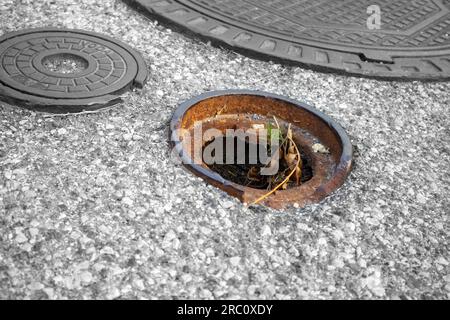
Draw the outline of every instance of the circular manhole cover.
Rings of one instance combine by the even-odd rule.
[[[92,110],[121,101],[119,95],[133,87],[142,87],[147,77],[147,70],[146,65],[141,56],[128,46],[109,37],[100,34],[78,30],[52,29],[30,29],[4,35],[0,39],[0,99],[32,109],[50,112],[77,112],[85,110]]]
[[[347,135],[341,126],[323,113],[303,103],[281,96],[264,92],[241,90],[228,90],[205,93],[181,104],[173,116],[170,127],[172,144],[175,152],[187,168],[217,187],[247,203],[262,203],[275,208],[298,204],[302,206],[309,203],[318,202],[337,189],[343,184],[351,170],[353,161],[352,146]],[[291,147],[298,150],[296,161],[301,160],[296,164],[301,172],[297,179],[286,176],[293,168],[287,161],[292,156]],[[295,146],[286,147],[288,135]],[[274,134],[275,128],[279,128],[278,133]],[[276,188],[283,184],[286,188]]]
[[[381,1],[363,0],[338,1],[286,0],[170,0],[125,0],[159,19],[179,26],[205,39],[225,44],[252,54],[294,62],[324,70],[330,69],[353,74],[390,78],[442,80],[450,78],[450,0],[401,0],[397,1],[385,0]]]

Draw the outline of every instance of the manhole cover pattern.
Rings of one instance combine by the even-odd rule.
[[[375,33],[367,29],[367,15],[366,10],[374,1],[333,1],[325,0],[317,1],[305,0],[301,1],[295,0],[254,0],[231,0],[227,1],[219,0],[192,0],[178,2],[187,4],[191,2],[211,11],[239,21],[245,21],[251,25],[288,36],[294,36],[300,39],[321,40],[340,45],[348,43],[369,46],[436,46],[448,45],[450,41],[448,34],[450,25],[450,17],[445,15],[421,29],[419,34],[412,34],[406,33],[427,19],[440,15],[441,9],[438,4],[428,0],[414,1],[407,0],[399,1],[386,0],[376,2],[382,9],[382,25],[383,31]]]
[[[59,99],[54,103],[59,103],[63,100],[76,104],[77,99],[82,105],[88,99],[111,95],[129,89],[137,80],[142,86],[146,76],[146,70],[138,70],[141,68],[146,69],[142,58],[126,46],[102,35],[72,30],[37,31],[32,29],[9,35],[0,38],[0,84],[13,90],[17,90],[39,105],[40,98]],[[56,60],[59,55],[63,61],[68,57],[73,57],[87,63],[83,68],[75,72],[61,73],[53,70],[46,65],[49,58]]]
[[[450,0],[401,0],[397,1],[381,0],[375,3],[371,0],[257,0],[124,0],[146,10],[151,14],[188,29],[204,37],[223,42],[234,47],[265,55],[320,67],[336,69],[352,73],[376,76],[428,79],[445,79],[450,77]],[[368,30],[367,23],[369,16],[366,9],[375,4],[381,9],[381,29]]]

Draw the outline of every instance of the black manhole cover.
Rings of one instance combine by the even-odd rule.
[[[123,0],[164,21],[181,27],[209,40],[228,45],[246,52],[316,67],[320,70],[332,69],[338,71],[367,76],[390,78],[442,80],[450,78],[450,0],[383,0],[379,1],[367,0],[238,0]]]
[[[22,105],[27,108],[51,112],[79,112],[85,110],[94,110],[120,101],[119,95],[133,87],[143,87],[147,76],[146,65],[141,56],[128,46],[113,39],[100,34],[84,31],[83,30],[48,29],[30,29],[7,34],[0,38],[0,99],[10,103]]]

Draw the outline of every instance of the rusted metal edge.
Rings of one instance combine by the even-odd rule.
[[[353,162],[353,149],[349,138],[344,129],[335,121],[325,114],[305,103],[283,96],[262,91],[244,90],[225,90],[208,92],[192,98],[180,104],[179,108],[174,113],[170,125],[170,141],[184,165],[188,170],[201,177],[217,187],[238,198],[244,202],[249,189],[256,190],[235,183],[225,179],[215,172],[202,165],[195,164],[187,153],[183,148],[180,137],[176,135],[176,130],[181,128],[182,121],[188,110],[199,103],[208,99],[228,95],[236,95],[255,96],[284,101],[295,107],[300,108],[310,113],[318,118],[325,123],[332,132],[338,137],[342,150],[340,158],[333,173],[331,178],[324,183],[319,185],[309,197],[309,201],[304,201],[301,205],[309,203],[318,202],[340,187],[345,181],[351,171]],[[281,204],[276,201],[273,203],[269,202],[267,205],[280,208],[287,204]],[[282,195],[283,191],[278,193]],[[271,197],[277,197],[277,194]],[[262,192],[260,190],[255,192]]]

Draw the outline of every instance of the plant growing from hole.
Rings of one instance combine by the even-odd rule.
[[[256,204],[262,201],[275,192],[280,189],[287,189],[290,180],[294,179],[297,185],[301,185],[302,167],[302,161],[300,151],[293,137],[292,131],[290,123],[284,135],[278,121],[274,116],[274,120],[277,130],[273,130],[273,125],[270,121],[267,124],[268,141],[273,141],[272,139],[279,139],[278,150],[271,150],[271,157],[266,165],[267,166],[271,166],[273,161],[280,161],[285,163],[279,163],[279,169],[276,174],[269,176],[260,176],[260,168],[256,167],[252,167],[247,174],[247,179],[251,180],[266,179],[268,180],[268,192],[254,201],[252,204]],[[275,157],[275,156],[278,152],[279,157]]]
[[[302,153],[294,140],[291,125],[281,125],[276,117],[263,123],[254,123],[250,129],[227,129],[225,135],[221,130],[212,131],[207,135],[203,135],[203,140],[207,141],[203,146],[202,161],[223,178],[229,181],[255,189],[266,190],[266,194],[253,203],[258,203],[279,189],[284,190],[294,185],[298,185],[311,179],[313,175],[308,156]]]

